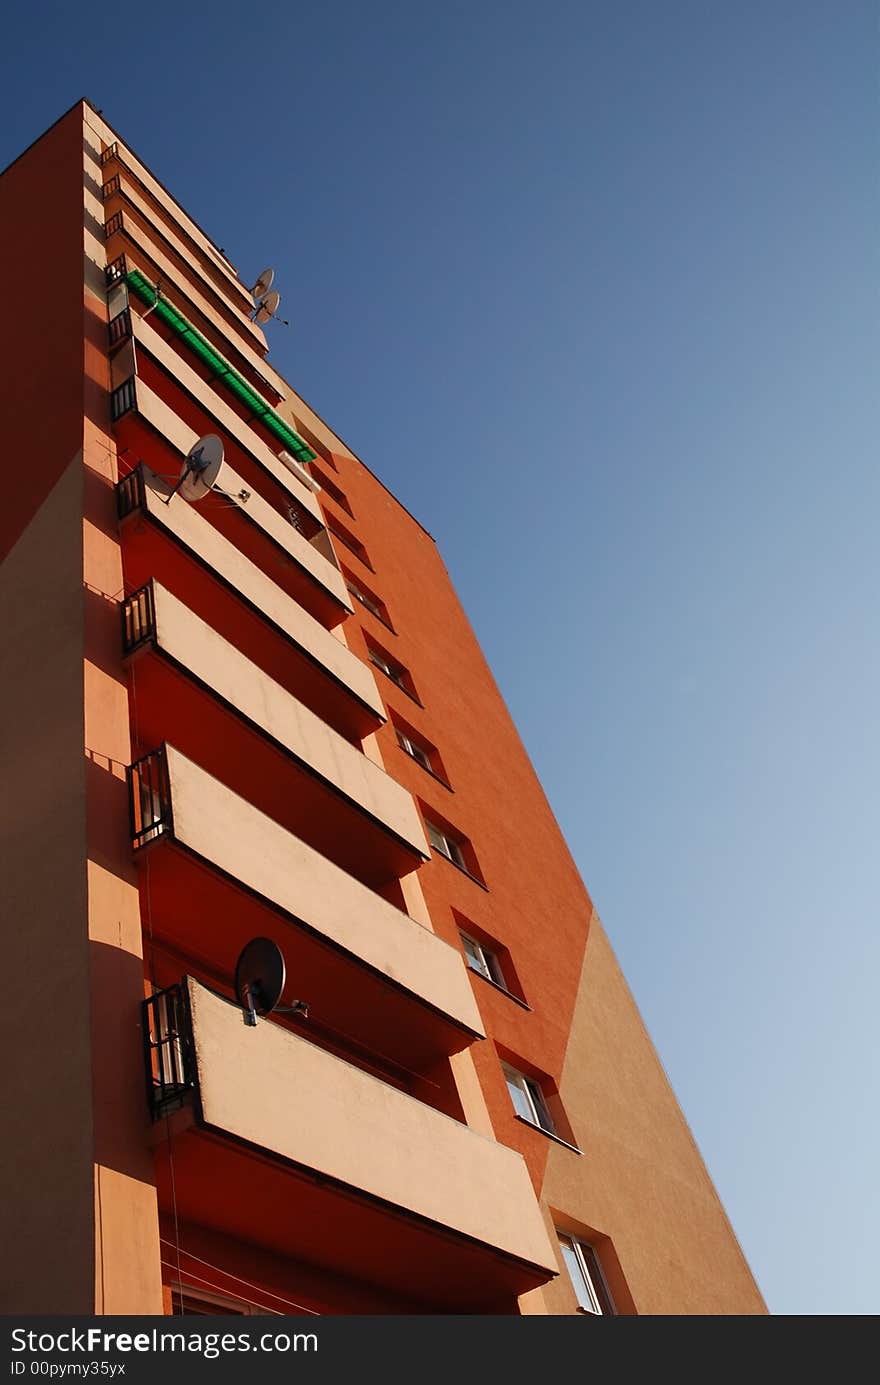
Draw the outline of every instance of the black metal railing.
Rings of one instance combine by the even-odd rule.
[[[119,174],[115,174],[106,182],[102,185],[102,198],[105,200],[115,193],[120,191],[121,187],[121,182]]]
[[[143,1031],[145,1066],[148,1101],[153,1121],[158,1119],[183,1105],[193,1085],[194,1068],[191,1030],[186,999],[182,986],[176,985],[156,993],[143,1002]]]
[[[156,634],[155,611],[152,580],[126,599],[122,604],[123,649],[126,656],[142,646],[152,642]]]
[[[165,748],[162,746],[137,761],[127,769],[132,846],[136,851],[166,834],[173,834],[173,821],[170,785]]]
[[[129,308],[125,308],[108,322],[108,332],[109,344],[111,348],[126,340],[130,339],[132,335],[131,313]]]
[[[117,515],[120,520],[125,518],[133,512],[143,509],[145,504],[145,494],[143,473],[141,467],[137,467],[119,480],[116,486]]]
[[[105,220],[105,239],[109,239],[114,234],[123,229],[123,216],[120,210]]]
[[[118,143],[114,141],[101,152],[101,165],[104,166],[117,156],[118,152]]]
[[[136,394],[135,377],[131,376],[110,393],[110,409],[112,421],[116,421],[136,408]]]
[[[126,257],[123,253],[107,265],[105,271],[105,278],[107,286],[110,287],[120,280],[126,277],[128,270]]]

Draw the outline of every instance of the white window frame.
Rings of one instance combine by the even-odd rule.
[[[353,580],[349,579],[346,582],[347,589],[353,595],[375,616],[384,622],[385,618],[377,601],[368,596]]]
[[[398,744],[408,755],[429,772],[434,773],[429,754],[421,745],[410,737],[399,728],[395,728]]]
[[[525,1116],[517,1110],[511,1095],[511,1100],[517,1115],[549,1134],[556,1135],[556,1129],[544,1094],[539,1083],[506,1063],[501,1063],[508,1085],[516,1086],[524,1098],[532,1117]]]
[[[481,944],[471,935],[462,930],[458,930],[462,941],[466,964],[470,969],[505,990],[508,989],[499,960],[495,953]],[[468,945],[476,951],[476,957],[472,957],[468,950]]]
[[[244,1316],[252,1316],[264,1314],[274,1315],[273,1310],[263,1308],[253,1303],[242,1300],[235,1297],[205,1288],[192,1286],[173,1280],[168,1286],[172,1295],[178,1295],[182,1300],[187,1299],[196,1303],[200,1302],[211,1308],[221,1308],[227,1315]],[[186,1314],[176,1314],[173,1316],[189,1316]]]
[[[369,656],[372,663],[382,671],[399,687],[404,691],[408,691],[405,680],[405,674],[402,667],[390,665],[380,653],[369,645]]]
[[[425,824],[429,842],[433,849],[455,865],[466,871],[467,867],[459,843],[445,833],[433,823],[426,819]]]
[[[561,1248],[567,1245],[573,1253],[583,1284],[584,1291],[590,1301],[589,1306],[581,1302],[578,1286],[574,1281],[571,1269],[564,1254],[562,1258],[581,1311],[598,1315],[616,1315],[616,1309],[595,1248],[589,1243],[569,1234],[557,1232],[557,1237]]]

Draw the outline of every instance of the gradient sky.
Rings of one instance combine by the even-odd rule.
[[[81,96],[87,96],[225,249],[247,280],[274,263],[291,327],[270,328],[274,364],[434,534],[607,929],[771,1311],[802,1314],[878,1312],[880,1132],[877,1097],[880,853],[877,438],[878,6],[853,0],[714,0],[422,3],[156,3],[113,13],[89,2],[72,8],[34,4],[6,10],[0,72],[0,167]]]

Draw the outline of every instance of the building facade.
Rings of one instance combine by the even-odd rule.
[[[7,1313],[260,1313],[761,1314],[764,1305],[573,862],[430,536],[271,366],[251,293],[224,255],[89,102],[79,102],[0,176],[0,236],[9,273],[0,346],[5,506],[0,520],[4,767],[2,908],[8,969],[3,1021],[10,1114],[2,1149],[5,1241],[17,1248],[0,1269],[0,1308]],[[252,938],[276,944],[287,965],[281,1007],[249,1024],[234,983],[236,959]],[[216,476],[199,471],[208,435],[221,441],[223,464]]]

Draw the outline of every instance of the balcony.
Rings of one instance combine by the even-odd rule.
[[[245,314],[249,310],[239,311],[205,278],[198,265],[191,259],[184,259],[177,248],[132,203],[125,193],[118,189],[107,197],[105,204],[104,238],[106,243],[108,261],[117,258],[121,250],[137,247],[138,257],[149,264],[147,271],[173,284],[186,285],[189,295],[207,308],[206,316],[222,331],[223,337],[238,349],[252,354],[256,360],[263,361],[263,333]]]
[[[138,311],[127,308],[123,314],[126,332],[138,341],[138,360],[147,359],[153,386],[181,418],[198,411],[192,422],[198,436],[209,428],[221,430],[237,464],[256,467],[321,523],[321,512],[311,486],[290,471],[276,453],[282,446],[302,464],[315,458],[315,453],[287,423],[278,415],[254,385],[250,384],[165,296],[157,293],[150,281],[138,271],[130,267],[123,282],[110,291],[113,298],[123,288],[130,293]],[[117,314],[109,321],[111,347],[115,344],[113,335],[120,318]],[[255,428],[262,428],[271,439],[270,446]]]
[[[196,506],[200,515],[233,543],[236,548],[328,629],[338,624],[354,608],[335,560],[324,528],[313,528],[313,541],[254,490],[250,489],[241,475],[229,463],[225,463],[219,480],[225,499],[219,494],[207,497]],[[159,476],[176,476],[186,454],[199,436],[142,377],[133,374],[120,382],[111,395],[114,431],[121,457],[127,453],[142,461]],[[178,497],[171,501],[171,508],[187,503]],[[316,526],[308,513],[304,520]]]
[[[182,259],[196,267],[207,282],[244,316],[252,309],[252,299],[227,259],[131,152],[116,142],[103,152],[102,158],[103,180],[102,194],[109,217],[116,213],[116,202],[123,197]],[[265,338],[258,327],[251,328],[265,353]]]
[[[174,1138],[174,1184],[178,1216],[184,1220],[404,1295],[418,1312],[516,1312],[515,1297],[546,1282],[556,1274],[556,1264],[523,1157],[315,1046],[304,1038],[268,1020],[246,1029],[239,1008],[188,977],[176,993],[176,1006],[165,995],[147,1003],[149,1032],[148,1082],[155,1110],[186,1100],[187,1085],[193,1089],[190,1123],[179,1121]],[[165,1141],[157,1145],[160,1201],[171,1201]]]
[[[337,637],[304,610],[186,502],[164,503],[170,488],[144,467],[138,467],[119,483],[116,496],[122,523],[124,579],[128,590],[141,588],[153,574],[249,659],[349,740],[357,742],[381,726],[386,716],[372,671]]]
[[[441,1056],[462,1050],[484,1031],[459,952],[273,820],[171,746],[143,758],[129,770],[132,843],[145,865],[141,873],[143,915],[152,939],[213,976],[231,978],[239,951],[252,936],[272,937],[282,949],[298,992],[311,1006],[310,1017],[326,1029],[403,1068],[418,1072]]]
[[[371,887],[379,887],[412,871],[428,858],[428,847],[412,796],[378,766],[266,674],[161,584],[154,581],[123,602],[124,649],[128,659],[134,725],[142,748],[150,748],[172,736],[178,749],[322,854]]]
[[[162,284],[162,295],[220,350],[231,354],[253,386],[271,400],[277,401],[289,394],[289,388],[281,377],[241,334],[214,300],[206,294],[204,284],[195,273],[185,273],[165,255],[159,245],[147,235],[131,217],[120,216],[114,220],[107,241],[107,283],[109,290],[122,284],[131,273],[137,273],[143,283]]]

